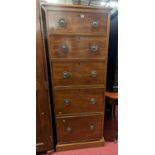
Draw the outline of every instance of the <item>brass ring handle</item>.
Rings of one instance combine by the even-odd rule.
[[[67,127],[66,130],[66,132],[70,133],[72,130],[72,128],[71,127]]]
[[[70,105],[71,104],[71,100],[69,99],[64,99],[64,104],[66,105]]]
[[[71,76],[70,72],[64,71],[63,74],[63,78],[66,79],[70,77]]]
[[[59,19],[59,26],[64,27],[66,24],[66,22],[64,18],[60,18],[62,19]]]
[[[94,104],[92,105],[96,104],[96,98],[91,98],[90,100],[91,104]]]
[[[91,25],[93,28],[97,28],[99,24],[100,23],[96,20],[93,20],[91,24]]]
[[[95,126],[94,125],[90,125],[89,128],[92,132],[95,128]]]
[[[68,46],[65,44],[61,44],[60,47],[61,51],[66,52],[68,52]]]
[[[96,52],[98,49],[98,45],[94,44],[93,43],[90,47],[90,49],[92,52]]]
[[[96,70],[92,70],[90,73],[90,76],[94,78],[95,76],[96,78],[97,74]]]
[[[62,122],[65,123],[66,123],[66,120],[63,119]]]

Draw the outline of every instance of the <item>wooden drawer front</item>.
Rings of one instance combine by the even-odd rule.
[[[66,12],[60,11],[62,12],[56,11],[49,11],[48,14],[48,20],[49,32],[50,34],[55,33],[77,33],[94,33],[99,32],[106,33],[107,29],[107,24],[108,16],[107,14],[93,13],[72,12]]]
[[[99,139],[101,138],[103,133],[102,134],[103,126],[103,115],[94,115],[90,116],[82,116],[76,117],[78,116],[65,117],[57,118],[57,138],[59,145],[60,143],[75,142],[89,140],[94,140]]]
[[[90,85],[103,84],[104,86],[104,81],[105,81],[104,77],[105,73],[105,63],[88,63],[86,62],[68,63],[64,62],[66,63],[52,63],[53,67],[53,81],[55,86],[59,86],[76,85]]]
[[[104,37],[96,37],[78,36],[52,36],[50,42],[50,52],[51,58],[73,58],[77,59],[78,58],[82,59],[97,58],[105,58],[106,46],[106,38]]]
[[[56,115],[67,114],[73,114],[91,112],[103,112],[104,98],[104,89],[70,89],[68,90],[55,90],[55,96],[54,94],[55,100],[55,111]]]

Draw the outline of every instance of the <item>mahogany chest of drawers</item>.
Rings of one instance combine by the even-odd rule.
[[[53,104],[55,115],[57,141],[56,148],[57,151],[71,149],[87,147],[104,146],[104,140],[103,136],[105,96],[104,96],[106,81],[107,58],[108,52],[109,28],[109,17],[110,9],[108,8],[67,5],[61,5],[43,4],[43,13],[45,17],[45,23],[48,46],[48,54],[50,69],[53,97]]]

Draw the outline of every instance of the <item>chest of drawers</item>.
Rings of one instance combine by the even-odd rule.
[[[43,13],[45,17],[45,26],[47,38],[49,62],[53,96],[53,105],[55,114],[56,134],[57,140],[56,149],[57,151],[71,149],[100,146],[104,145],[103,131],[104,121],[104,96],[106,81],[107,58],[109,34],[109,17],[110,9],[108,8],[81,6],[58,5],[44,4],[43,7]]]

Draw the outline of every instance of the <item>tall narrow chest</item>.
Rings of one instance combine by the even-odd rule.
[[[110,9],[106,8],[96,7],[65,5],[56,5],[44,4],[43,8],[46,20],[45,19],[46,24],[48,48],[48,57],[50,65],[51,83],[53,99],[53,104],[55,116],[56,132],[57,145],[56,146],[57,151],[77,148],[101,146],[104,144],[103,134],[105,97],[104,97],[106,81],[107,60],[108,52],[109,28],[109,17]]]

